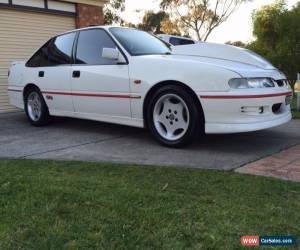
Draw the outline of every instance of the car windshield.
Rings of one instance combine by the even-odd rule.
[[[110,28],[110,31],[125,49],[133,56],[145,55],[162,54],[171,54],[171,49],[167,45],[167,44],[163,42],[159,39],[152,35],[146,32],[133,29],[121,28]]]

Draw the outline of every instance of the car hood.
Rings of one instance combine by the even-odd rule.
[[[208,43],[199,43],[201,44],[178,46],[172,46],[172,53],[174,57],[180,58],[183,60],[194,60],[203,63],[213,64],[213,65],[231,70],[236,72],[244,77],[260,77],[258,76],[271,77],[281,79],[286,78],[285,75],[278,71],[272,64],[262,57],[253,52],[249,50],[240,48],[233,46],[220,44]]]
[[[209,43],[199,43],[201,44],[178,46],[173,46],[172,49],[173,54],[178,55],[196,56],[227,60],[230,61],[237,62],[245,64],[254,66],[262,69],[271,70],[276,68],[272,64],[262,57],[255,53],[249,50],[233,46],[221,44]]]

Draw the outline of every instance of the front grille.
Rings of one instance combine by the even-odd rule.
[[[286,81],[284,80],[276,80],[277,85],[280,87],[284,87],[286,85]]]
[[[282,106],[282,104],[280,103],[276,104],[275,103],[272,107],[272,110],[274,114],[279,114]]]

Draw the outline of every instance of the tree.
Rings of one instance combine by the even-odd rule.
[[[136,25],[137,28],[154,34],[158,34],[165,33],[173,35],[181,35],[180,31],[176,23],[172,22],[169,17],[169,16],[166,12],[162,11],[156,12],[150,11],[146,11],[143,18],[142,23]]]
[[[267,58],[272,64],[283,71],[289,78],[292,84],[295,82],[297,73],[300,72],[300,18],[300,1],[290,10],[287,9],[285,1],[281,0],[264,7],[254,13],[253,16],[254,29],[253,33],[256,38],[256,40],[248,46],[251,49]]]
[[[110,25],[114,23],[121,24],[123,21],[119,15],[119,12],[121,12],[125,10],[125,0],[110,0],[109,3],[104,6],[104,24],[106,25]]]
[[[234,46],[244,48],[248,45],[241,41],[227,41],[225,44]]]
[[[177,23],[171,21],[170,18],[165,18],[161,23],[161,29],[162,33],[168,34],[171,35],[182,36],[182,35],[178,26]]]
[[[192,31],[196,34],[197,38],[202,41],[206,41],[213,30],[219,26],[228,19],[239,6],[244,2],[248,1],[250,0],[162,0],[161,7],[170,14],[170,16],[178,25],[184,32],[182,33],[188,33]]]
[[[287,11],[286,5],[285,1],[281,0],[270,5],[266,5],[259,10],[253,13],[253,33],[255,37],[256,37],[264,43],[271,47],[272,50],[274,50],[280,38],[280,28],[283,14]]]
[[[168,19],[169,19],[169,15],[165,12],[164,11],[160,11],[156,13],[152,11],[146,11],[143,18],[142,23],[138,25],[138,28],[143,30],[146,31],[156,34],[162,33],[161,28],[161,24],[163,20]]]

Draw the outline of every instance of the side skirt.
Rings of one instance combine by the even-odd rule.
[[[90,120],[109,123],[122,125],[136,127],[140,128],[144,128],[144,123],[143,119],[134,119],[130,117],[121,117],[104,115],[94,114],[85,113],[71,112],[53,110],[49,110],[50,115],[54,116],[65,117],[73,118]]]

